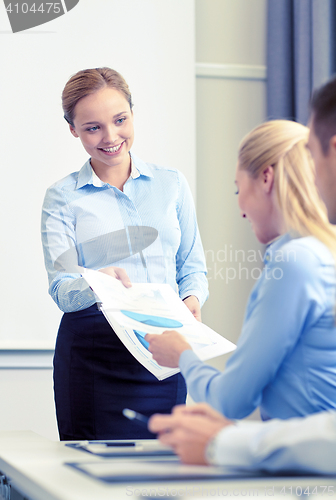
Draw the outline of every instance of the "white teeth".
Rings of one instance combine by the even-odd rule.
[[[122,143],[117,146],[109,148],[102,148],[103,151],[112,153],[117,152],[120,148],[122,144]]]

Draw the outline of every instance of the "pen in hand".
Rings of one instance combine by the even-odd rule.
[[[126,408],[125,407],[122,411],[123,415],[130,420],[131,420],[147,428],[149,418],[133,410]]]

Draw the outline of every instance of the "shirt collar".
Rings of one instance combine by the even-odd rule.
[[[93,176],[94,172],[92,168],[90,162],[90,158],[84,165],[79,172],[76,187],[76,189],[79,189],[88,184],[90,184],[97,185],[95,184]],[[101,187],[103,183],[95,174],[96,178],[100,181],[100,185]]]
[[[265,264],[273,260],[275,255],[277,251],[279,251],[281,247],[291,240],[293,236],[292,236],[288,233],[284,233],[286,234],[281,235],[273,240],[267,244],[266,249],[264,256],[264,264]]]
[[[79,189],[87,184],[91,184],[96,187],[103,187],[105,184],[95,173],[91,166],[90,158],[84,165],[79,172],[77,182],[76,189]],[[141,176],[154,177],[148,165],[137,157],[132,153],[131,156],[131,172],[130,176],[133,180]]]
[[[135,167],[134,162],[132,156],[131,158],[131,169],[130,178],[134,179],[140,176],[140,174],[139,170]]]
[[[134,165],[134,169],[138,171],[138,175],[135,177],[139,177],[141,175],[149,177],[153,177],[153,175],[149,165],[140,159],[135,155],[131,152],[132,166],[132,170]],[[132,173],[131,171],[131,175],[132,177]]]

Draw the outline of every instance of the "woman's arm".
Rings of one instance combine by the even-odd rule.
[[[244,418],[260,405],[265,387],[277,378],[277,373],[286,356],[292,352],[303,330],[309,328],[317,319],[323,310],[325,293],[320,277],[321,269],[316,258],[308,250],[298,248],[294,257],[281,262],[275,262],[265,267],[262,277],[251,294],[240,339],[236,350],[229,360],[223,373],[210,366],[203,364],[192,351],[187,350],[181,354],[179,365],[186,380],[189,392],[195,401],[205,401],[229,418]],[[288,392],[290,398],[290,386]]]
[[[181,233],[181,242],[176,257],[176,278],[179,289],[179,294],[182,300],[189,296],[193,296],[197,298],[201,308],[208,296],[208,284],[206,276],[207,273],[204,252],[198,228],[194,204],[188,183],[182,174],[178,172],[179,189],[177,201],[177,212]]]
[[[48,274],[49,286],[49,293],[60,309],[65,312],[70,312],[87,308],[96,302],[95,296],[85,280],[80,275],[80,269],[76,249],[75,218],[71,211],[69,206],[63,197],[62,190],[55,187],[53,187],[47,190],[42,209],[41,234],[46,269]]]
[[[79,264],[78,256],[85,244],[93,246],[97,258],[103,266],[108,260],[108,247],[106,243],[106,234],[104,242],[101,238],[93,239],[81,245],[77,244],[75,231],[76,221],[73,212],[62,196],[62,191],[56,188],[52,188],[47,191],[42,210],[42,239],[45,261],[49,282],[49,292],[60,309],[65,312],[71,312],[87,308],[96,302],[96,297],[86,282],[80,275],[82,268]],[[121,268],[110,266],[100,270],[118,279],[127,287],[132,286],[125,270]]]
[[[293,260],[272,263],[266,266],[262,277],[252,292],[247,309],[242,332],[236,351],[232,354],[223,373],[212,367],[201,362],[189,346],[177,332],[167,332],[160,336],[148,335],[145,339],[150,341],[150,348],[154,358],[163,364],[167,363],[172,367],[179,365],[182,373],[186,380],[189,392],[194,401],[205,401],[229,418],[244,418],[260,405],[265,387],[278,377],[278,371],[284,360],[294,349],[304,329],[309,329],[323,313],[324,308],[328,307],[323,286],[323,282],[320,278],[321,268],[316,258],[307,250],[298,249]],[[286,391],[290,399],[291,388],[289,381]],[[295,369],[296,373],[298,368],[295,364]]]

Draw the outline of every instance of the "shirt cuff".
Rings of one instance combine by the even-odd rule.
[[[206,457],[209,463],[213,465],[218,465],[238,469],[252,469],[255,461],[252,444],[254,438],[264,423],[258,422],[242,422],[234,425],[229,425],[222,429],[208,445],[206,452]]]
[[[89,286],[85,279],[79,275],[74,280],[73,277],[77,275],[68,275],[72,278],[68,280],[65,274],[61,281],[56,282],[56,284],[52,283],[49,292],[52,297],[60,309],[64,312],[73,312],[85,309],[97,302],[97,298],[95,294]]]
[[[182,291],[180,295],[181,300],[183,300],[187,297],[192,295],[196,296],[200,303],[200,300],[203,296],[204,295],[200,290],[196,289],[187,289]]]
[[[196,296],[202,308],[204,303],[207,299],[209,295],[208,288],[208,283],[205,274],[201,272],[201,276],[196,276],[197,273],[192,274],[193,279],[184,280],[184,281],[178,285],[179,295],[182,300],[188,296],[192,295]]]

